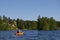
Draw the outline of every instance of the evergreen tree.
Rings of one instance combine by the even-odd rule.
[[[38,30],[42,30],[42,28],[41,24],[41,22],[42,24],[41,19],[39,14],[37,21]]]
[[[17,28],[20,29],[20,22],[18,18],[16,22],[17,24]]]

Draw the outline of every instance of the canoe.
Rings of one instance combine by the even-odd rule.
[[[17,33],[16,31],[16,35],[20,36],[18,35],[23,35],[25,33],[21,32],[19,32]]]

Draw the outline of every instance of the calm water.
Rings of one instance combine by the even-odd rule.
[[[14,30],[12,31],[0,31],[0,40],[60,40],[60,31],[44,31],[32,30],[23,30],[24,34],[21,36],[16,36],[15,33],[17,31]]]

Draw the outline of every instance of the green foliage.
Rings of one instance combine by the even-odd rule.
[[[37,23],[38,28],[37,26],[38,30],[42,30],[42,24],[40,16],[38,16]]]
[[[17,21],[17,28],[19,29],[23,29],[24,24],[23,26],[23,20],[17,19],[16,23]]]
[[[50,19],[50,30],[56,30],[57,28],[57,24],[55,20],[54,20],[52,16]]]
[[[31,25],[31,29],[36,30],[37,28],[37,22],[36,21],[32,21]]]
[[[18,29],[29,30],[55,30],[60,28],[60,22],[55,20],[55,19],[52,18],[54,17],[49,18],[45,17],[42,17],[38,16],[37,21],[31,20],[33,21],[27,20],[25,21],[21,19],[17,18],[17,20],[13,19],[10,19],[8,16],[8,18],[5,16],[1,17],[0,15],[0,30],[14,30]]]
[[[57,28],[57,24],[55,20],[54,20],[52,16],[50,19],[46,17],[39,18],[41,17],[39,15],[37,20],[38,22],[37,23],[38,25],[38,29],[41,30],[56,30]]]
[[[20,22],[18,18],[16,22],[17,24],[17,28],[20,29],[20,23],[18,22]]]
[[[12,19],[11,21],[11,19],[4,16],[3,15],[3,19],[0,15],[0,30],[11,30],[16,29],[16,27],[12,25],[15,25],[15,22],[14,24]]]

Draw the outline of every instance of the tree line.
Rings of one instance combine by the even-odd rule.
[[[15,30],[19,29],[24,30],[56,30],[60,29],[60,21],[56,21],[52,16],[51,18],[43,17],[38,16],[37,19],[37,21],[31,20],[33,21],[29,20],[25,20],[25,21],[22,19],[16,18],[18,19],[11,19],[10,17],[2,16],[4,17],[0,16],[0,30]]]

